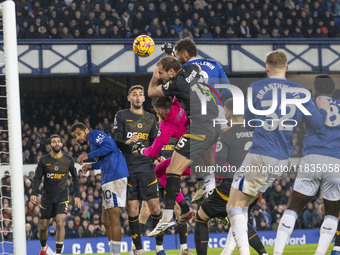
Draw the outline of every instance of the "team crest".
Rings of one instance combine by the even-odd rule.
[[[137,126],[140,130],[143,126],[142,123],[138,123]]]
[[[59,169],[58,165],[57,167],[56,165],[54,168],[55,171],[58,171]]]
[[[216,152],[218,152],[222,150],[223,146],[221,142],[222,141],[218,141],[216,145]]]

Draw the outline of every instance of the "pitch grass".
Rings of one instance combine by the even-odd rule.
[[[314,253],[317,247],[317,244],[308,244],[304,245],[286,245],[284,255],[298,255],[296,254],[305,255],[314,255]],[[208,249],[208,255],[218,255],[222,252],[222,248],[212,248]],[[181,251],[177,250],[167,250],[167,255],[179,255]],[[266,249],[268,253],[269,254],[273,254],[273,252],[274,246],[267,246]],[[155,251],[151,251],[149,252],[145,252],[145,255],[155,255]],[[331,245],[326,254],[328,254],[331,252],[333,245]],[[97,253],[92,255],[110,255],[109,253],[101,254]],[[253,250],[252,249],[251,254],[251,255],[255,255],[258,253]],[[191,252],[196,255],[196,251],[193,249],[191,249]],[[237,255],[238,253],[236,249],[233,253],[233,255]],[[121,253],[122,255],[126,255],[130,254],[126,252],[125,253]]]

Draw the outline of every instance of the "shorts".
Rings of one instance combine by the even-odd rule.
[[[127,196],[127,200],[138,200],[147,201],[154,198],[158,198],[159,196],[158,182],[153,170],[150,169],[150,172],[133,173],[128,177]]]
[[[114,208],[119,207],[125,207],[126,203],[127,180],[127,177],[119,179],[103,184],[102,187],[103,194],[102,201],[102,206],[106,209]]]
[[[307,196],[315,196],[319,189],[319,187],[323,198],[330,201],[336,201],[340,200],[340,159],[321,155],[314,154],[310,154],[302,158],[299,164],[300,168],[293,186],[293,190]]]
[[[245,158],[241,166],[237,171],[234,176],[232,187],[241,191],[246,194],[253,196],[257,196],[259,192],[263,193],[267,190],[270,185],[278,178],[282,175],[283,171],[288,169],[288,160],[281,160],[267,156],[250,153],[248,153]]]
[[[41,200],[39,216],[40,219],[47,219],[54,218],[56,215],[61,214],[67,214],[68,210],[68,202],[69,204],[68,195],[68,191],[67,191],[60,194],[56,194],[54,197],[43,195]]]
[[[229,186],[229,190],[228,194],[227,194],[220,192],[219,187],[218,187],[214,189],[212,194],[207,197],[203,202],[201,206],[206,215],[210,218],[220,217],[224,217],[223,218],[227,216],[226,206],[228,202],[229,198],[230,188]],[[223,185],[223,184],[224,183],[220,184]]]
[[[177,152],[188,159],[192,160],[194,162],[199,161],[202,152],[206,151],[209,147],[214,145],[217,141],[218,136],[220,131],[220,126],[213,127],[213,121],[206,121],[208,122],[196,123],[191,123],[188,127],[188,129],[182,137],[180,138],[175,147],[176,152]]]

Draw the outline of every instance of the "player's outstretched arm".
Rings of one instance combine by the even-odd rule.
[[[44,165],[42,161],[40,160],[38,164],[36,169],[35,174],[32,185],[32,195],[33,195],[37,196],[39,193],[39,187],[42,180],[42,178],[44,171]]]
[[[157,66],[155,70],[149,84],[148,91],[148,96],[151,97],[164,97],[166,96],[163,91],[162,88],[162,86],[159,86],[159,82],[160,78],[159,73],[159,69]]]
[[[74,186],[75,192],[74,196],[75,204],[80,210],[81,207],[81,203],[79,208],[78,204],[77,206],[76,199],[78,199],[80,204],[80,198],[79,200],[80,195],[79,190],[79,181],[76,168],[75,168],[74,164],[74,160],[72,159],[70,166],[70,172],[72,177],[72,181]]]

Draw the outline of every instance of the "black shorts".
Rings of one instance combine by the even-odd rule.
[[[42,196],[40,207],[40,211],[39,215],[40,219],[47,219],[54,218],[56,215],[61,214],[67,214],[68,210],[68,202],[69,204],[68,196],[68,192],[64,194],[57,194],[54,196]]]
[[[220,191],[218,187],[214,189],[212,194],[208,196],[208,198],[204,200],[201,206],[206,215],[210,218],[222,217],[226,217],[227,215],[226,206],[229,199],[229,194],[230,190],[229,189],[228,196]]]
[[[208,149],[208,148],[216,143],[220,131],[220,127],[213,127],[213,121],[206,121],[208,122],[196,123],[191,123],[188,127],[188,129],[182,137],[180,138],[175,147],[176,151],[185,157],[195,162],[200,160],[201,153]]]
[[[149,172],[133,173],[128,177],[127,196],[127,200],[138,200],[147,201],[154,198],[158,198],[159,196],[158,181],[153,171],[150,170]]]

